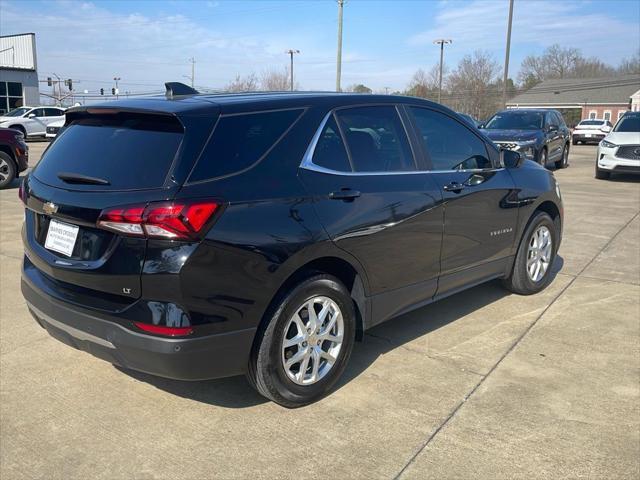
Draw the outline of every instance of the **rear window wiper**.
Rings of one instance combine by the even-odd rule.
[[[57,177],[67,183],[78,184],[106,185],[110,185],[109,181],[101,178],[93,177],[77,173],[59,172],[57,175]]]

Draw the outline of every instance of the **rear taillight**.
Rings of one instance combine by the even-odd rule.
[[[192,327],[172,327],[160,326],[151,324],[147,324],[140,322],[134,322],[137,327],[146,332],[152,333],[154,334],[173,337],[178,336],[185,336],[190,334],[194,331]]]
[[[141,205],[118,207],[103,210],[97,222],[97,227],[128,235],[143,236],[154,238],[177,239],[196,239],[202,234],[204,229],[209,223],[220,206],[218,202],[207,200],[194,200],[190,201],[159,202],[151,203],[147,206]]]
[[[20,200],[25,204],[26,204],[26,188],[25,183],[26,183],[25,179],[22,179],[22,180],[19,187],[18,194]]]

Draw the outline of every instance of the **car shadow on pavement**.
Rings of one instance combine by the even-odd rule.
[[[356,343],[350,362],[334,390],[338,390],[369,368],[381,355],[445,326],[511,294],[500,285],[500,281],[496,280],[482,284],[390,320],[367,331],[363,342]],[[131,377],[174,395],[215,406],[230,408],[248,408],[268,401],[257,393],[243,376],[239,376],[207,381],[183,381],[167,379],[129,370],[116,366],[117,369]],[[552,267],[553,279],[560,271],[564,263],[562,257],[558,255]]]

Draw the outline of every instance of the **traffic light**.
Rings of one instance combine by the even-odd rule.
[[[68,79],[67,82],[68,87],[69,91],[72,91],[73,89],[72,79]]]
[[[52,78],[51,77],[47,77],[47,84],[48,86],[52,86],[53,85],[52,80]]]
[[[116,89],[115,88],[116,87],[112,88],[112,95],[115,95],[116,93]]]
[[[104,88],[100,88],[100,95],[104,95]]]

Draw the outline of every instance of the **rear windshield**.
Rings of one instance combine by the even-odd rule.
[[[34,171],[34,175],[38,180],[51,185],[75,189],[96,188],[95,186],[80,184],[69,185],[58,178],[58,174],[63,173],[77,174],[105,180],[110,184],[99,188],[121,190],[161,188],[163,186],[183,137],[183,127],[174,117],[155,115],[144,115],[124,113],[113,115],[95,115],[72,122],[50,146]]]
[[[619,132],[640,132],[640,115],[634,115],[626,114],[619,120],[615,127],[614,131]]]
[[[581,126],[600,126],[604,124],[604,121],[596,120],[584,120],[586,121],[582,121],[578,124]]]
[[[237,173],[251,167],[262,159],[274,146],[299,117],[302,113],[302,109],[296,109],[223,116],[221,117],[209,142],[197,163],[188,181],[195,182],[217,178]]]

